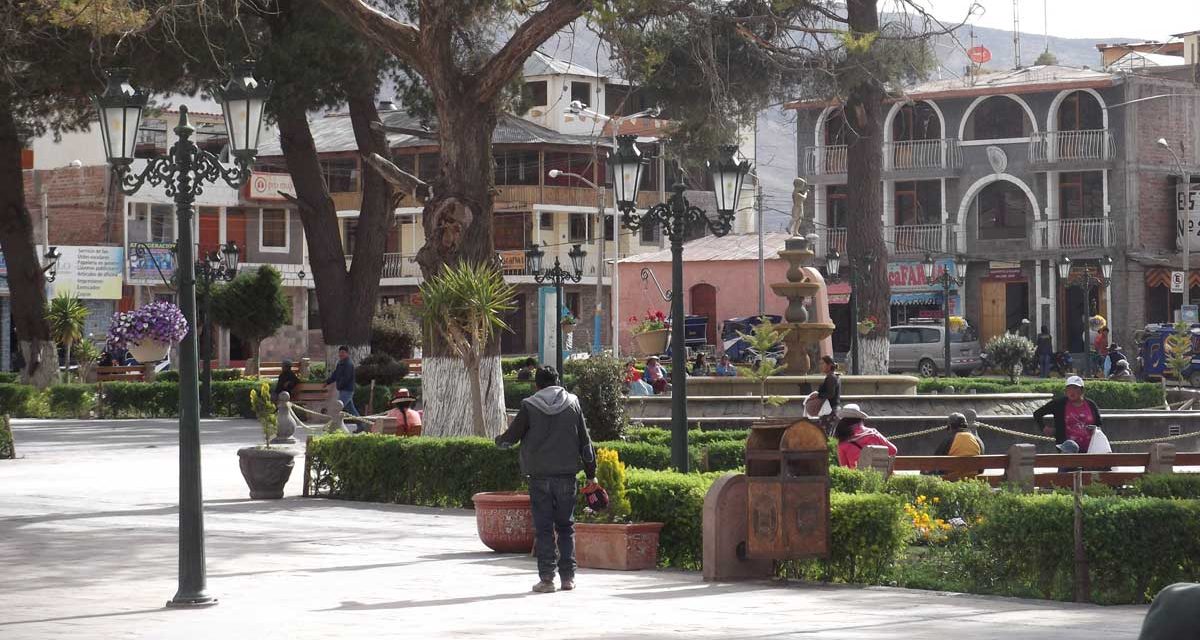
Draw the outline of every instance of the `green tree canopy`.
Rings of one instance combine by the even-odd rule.
[[[259,343],[274,334],[288,321],[290,313],[282,288],[280,273],[271,266],[263,265],[256,269],[241,273],[230,283],[214,287],[212,306],[213,317],[216,322],[250,345],[252,353],[257,356]]]

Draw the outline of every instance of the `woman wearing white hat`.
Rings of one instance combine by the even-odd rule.
[[[887,447],[891,456],[895,456],[898,451],[897,447],[889,441],[877,429],[866,427],[864,421],[870,417],[856,405],[852,403],[842,406],[837,413],[839,420],[833,434],[838,440],[838,457],[840,466],[851,468],[857,468],[862,449],[867,446],[876,445]]]
[[[1102,420],[1099,408],[1094,402],[1084,396],[1084,380],[1078,376],[1071,376],[1066,381],[1065,395],[1050,401],[1033,412],[1033,419],[1046,436],[1052,436],[1056,444],[1062,444],[1068,440],[1074,441],[1080,452],[1087,453],[1094,433],[1094,427],[1101,426]],[[1054,414],[1054,426],[1044,426],[1044,417],[1048,414]]]

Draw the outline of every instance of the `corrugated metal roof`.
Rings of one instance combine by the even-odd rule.
[[[731,234],[723,237],[707,236],[685,243],[683,255],[685,262],[758,260],[758,234]],[[777,253],[784,248],[785,241],[792,236],[788,232],[769,232],[764,234],[764,256],[768,259],[774,259]],[[631,256],[621,260],[620,263],[666,263],[671,261],[671,252],[669,248],[658,251]],[[689,195],[689,201],[699,206],[698,202]]]
[[[601,74],[587,67],[553,57],[536,50],[526,61],[523,68],[524,77],[562,74],[600,78],[606,77]]]

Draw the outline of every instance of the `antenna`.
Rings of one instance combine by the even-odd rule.
[[[1044,32],[1044,50],[1048,52],[1049,50],[1048,25],[1048,0],[1043,0],[1043,10]]]
[[[1019,6],[1020,0],[1013,0],[1013,36],[1014,58],[1014,69],[1020,69],[1021,67],[1020,23],[1019,16]]]

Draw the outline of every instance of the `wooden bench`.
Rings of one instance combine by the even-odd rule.
[[[147,365],[137,365],[135,366],[100,366],[96,367],[96,381],[101,383],[118,381],[123,382],[141,382],[146,381]],[[148,367],[153,371],[153,364]]]
[[[263,378],[277,378],[280,374],[282,370],[282,361],[269,361],[258,364],[258,377]],[[302,380],[308,377],[309,372],[310,358],[300,358],[298,359],[292,359],[293,369]],[[245,375],[245,368],[243,368],[243,375]]]
[[[405,359],[401,361],[408,366],[408,376],[421,377],[422,371],[422,359],[417,358],[415,359]]]
[[[325,388],[324,383],[301,382],[291,393],[291,402],[313,411],[325,412],[331,397],[336,398],[333,391]]]

